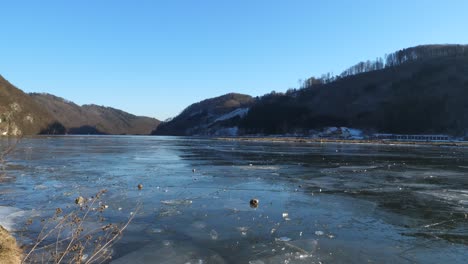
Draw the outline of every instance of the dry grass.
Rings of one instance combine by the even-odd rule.
[[[112,256],[112,247],[118,240],[121,236],[123,232],[134,218],[139,208],[139,205],[124,224],[116,224],[107,222],[103,215],[104,211],[107,209],[107,205],[102,201],[102,197],[107,191],[103,190],[94,196],[89,198],[80,197],[75,200],[76,206],[64,209],[57,208],[54,216],[49,219],[38,219],[42,228],[36,240],[29,246],[22,263],[83,263],[87,264],[92,263],[101,263],[109,261]],[[27,224],[32,225],[36,220],[30,219]],[[91,223],[99,223],[96,225],[88,225]]]
[[[0,263],[5,264],[17,264],[21,263],[22,253],[22,252],[16,243],[16,240],[10,235],[8,231],[1,226],[0,227]]]

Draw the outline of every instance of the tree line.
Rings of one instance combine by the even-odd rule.
[[[301,82],[299,89],[306,89],[321,86],[336,81],[340,79],[359,74],[379,70],[386,68],[398,66],[403,64],[420,60],[444,57],[468,56],[468,45],[423,45],[414,47],[407,48],[388,54],[383,57],[379,57],[374,60],[369,60],[360,62],[348,68],[338,75],[334,75],[330,73],[323,74],[319,77],[311,77],[299,82]],[[290,93],[295,91],[289,90]]]

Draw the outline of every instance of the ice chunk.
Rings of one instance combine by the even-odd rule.
[[[160,202],[165,205],[175,205],[173,206],[180,205],[188,205],[192,204],[192,200],[164,200]]]
[[[291,241],[291,238],[283,236],[283,237],[278,238],[274,239],[277,241],[286,242]]]
[[[318,236],[323,236],[325,233],[322,231],[317,231],[314,233]]]
[[[214,229],[210,231],[210,236],[213,240],[217,240],[218,238],[218,234]]]

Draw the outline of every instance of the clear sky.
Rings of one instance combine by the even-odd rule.
[[[163,120],[177,114],[191,103],[230,92],[238,92],[257,96],[273,91],[283,91],[298,86],[298,80],[328,72],[338,74],[346,68],[362,60],[372,59],[400,49],[421,44],[468,43],[468,0],[432,0],[322,0],[185,0],[147,1],[133,0],[27,1],[2,1],[0,8],[0,74],[25,92],[48,92],[81,104],[91,103],[115,107],[135,114],[155,117]]]

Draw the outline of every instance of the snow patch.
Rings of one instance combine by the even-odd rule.
[[[364,135],[363,131],[358,129],[345,127],[325,127],[321,132],[317,131],[310,131],[311,135],[317,137],[333,138],[352,139],[363,139]]]
[[[249,109],[250,108],[239,108],[217,118],[214,122],[222,121],[230,119],[238,116],[241,117],[245,116],[248,113]]]

